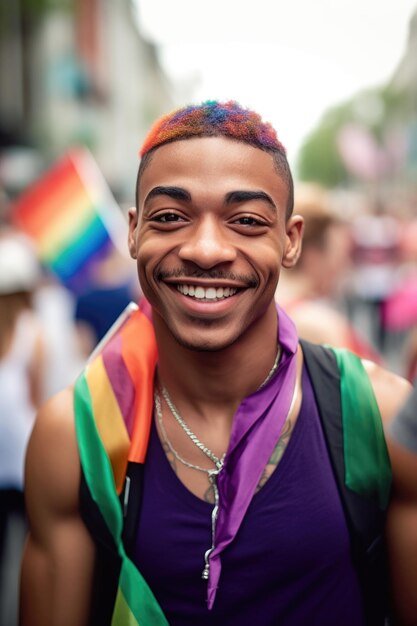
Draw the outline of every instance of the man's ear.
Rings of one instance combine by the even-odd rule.
[[[288,269],[292,268],[297,262],[300,256],[302,248],[302,239],[304,228],[304,220],[302,216],[298,215],[293,215],[288,220],[286,224],[286,245],[282,261],[282,266]]]
[[[128,211],[128,223],[129,227],[128,234],[128,247],[130,255],[133,259],[137,258],[136,236],[138,221],[138,216],[136,207],[131,207]]]

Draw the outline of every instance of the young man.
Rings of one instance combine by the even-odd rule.
[[[192,625],[231,624],[359,626],[366,623],[360,576],[353,563],[348,527],[320,419],[314,390],[292,322],[275,304],[274,297],[281,267],[292,268],[300,254],[303,220],[292,213],[292,180],[284,150],[273,129],[256,114],[233,103],[208,102],[169,114],[155,125],[144,144],[138,178],[137,207],[130,211],[129,250],[137,264],[141,287],[148,302],[125,322],[72,388],[50,401],[40,413],[27,456],[27,501],[31,530],[22,569],[22,626],[81,626],[88,624]],[[401,556],[390,538],[398,612],[403,624],[416,623],[417,611],[409,597],[416,577],[402,548],[416,541],[417,528],[402,540]],[[370,363],[365,363],[383,420],[387,421],[408,394],[408,383]],[[417,509],[417,496],[404,488],[393,496],[405,503],[393,509],[389,532],[395,537],[406,516]],[[366,400],[356,399],[364,422],[369,418]],[[380,446],[378,461],[383,466],[385,448]],[[374,413],[372,428],[377,431],[380,423]]]

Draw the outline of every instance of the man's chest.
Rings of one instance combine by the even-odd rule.
[[[328,459],[323,454],[322,441],[298,423],[285,454],[276,470],[264,486],[254,497],[234,540],[222,555],[222,573],[214,610],[230,611],[230,602],[241,603],[250,598],[254,607],[268,606],[275,620],[280,613],[279,601],[285,607],[290,597],[309,598],[311,584],[328,586],[329,581],[323,582],[323,572],[328,570],[343,578],[347,572],[351,577],[349,540],[342,509]],[[154,430],[152,434],[146,470],[142,506],[134,556],[135,562],[168,614],[175,615],[181,602],[195,612],[194,619],[204,624],[205,615],[207,583],[201,579],[204,562],[204,553],[210,545],[211,514],[212,506],[193,495],[172,471]]]

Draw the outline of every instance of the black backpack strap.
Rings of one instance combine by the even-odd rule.
[[[91,495],[81,467],[81,476],[79,496],[80,508],[80,514],[95,543],[96,551],[92,596],[89,621],[90,626],[106,626],[111,624],[116,597],[119,575],[122,563],[113,538],[109,531],[101,512]],[[123,542],[127,555],[132,556],[134,551],[142,499],[144,464],[129,462],[127,470],[124,489],[120,497],[124,517],[123,536]]]
[[[376,497],[365,497],[354,492],[345,485],[344,445],[340,387],[340,374],[335,355],[330,349],[301,340],[305,363],[312,383],[332,466],[336,480],[350,535],[353,561],[357,569],[362,587],[368,626],[379,626],[383,624],[386,613],[387,584],[385,550],[383,538],[385,517],[385,513],[381,510]]]
[[[125,486],[121,496],[121,500],[124,520],[122,537],[125,549],[128,556],[132,557],[134,552],[142,501],[144,472],[145,467],[143,463],[128,462],[125,481]]]
[[[91,495],[81,467],[81,476],[79,496],[80,508],[80,514],[94,541],[96,549],[92,593],[88,626],[110,626],[112,618],[118,585],[118,581],[122,563],[112,536],[108,529],[101,512]]]

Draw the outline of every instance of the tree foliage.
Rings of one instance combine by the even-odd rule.
[[[359,124],[367,129],[378,144],[383,143],[387,129],[403,116],[407,106],[406,95],[387,87],[380,87],[361,92],[349,100],[328,110],[323,116],[318,125],[305,140],[300,150],[297,163],[298,178],[303,181],[317,182],[329,187],[334,187],[346,184],[350,181],[351,177],[342,160],[338,146],[338,134],[346,124]]]

